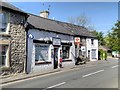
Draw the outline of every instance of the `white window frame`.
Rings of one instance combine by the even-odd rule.
[[[63,59],[63,60],[68,60],[70,57],[70,46],[64,45],[62,45],[62,55],[63,53],[63,47],[69,47],[68,57]],[[61,57],[63,58],[63,56]]]
[[[4,32],[0,31],[0,34],[8,34],[8,33],[10,26],[10,22],[9,24],[10,18],[10,13],[8,13],[4,12],[4,14],[3,12],[1,13],[0,14],[3,14],[3,15],[6,14],[7,16],[7,20],[8,18],[7,23],[5,28],[5,32],[3,31]],[[0,23],[1,21],[0,25],[3,21],[1,20]],[[1,26],[2,26],[2,25],[1,24]],[[1,29],[1,28],[0,27],[0,29]]]
[[[96,49],[91,49],[91,57],[92,59],[97,59],[97,57],[96,56],[97,54],[96,53],[97,51]],[[95,53],[93,54],[93,52]],[[94,58],[93,58],[94,55]],[[94,54],[95,54],[95,55]]]
[[[1,65],[0,67],[9,67],[10,66],[9,63],[10,51],[10,45],[8,40],[2,40],[4,41],[0,40],[0,44],[1,46],[6,45],[7,46],[6,57],[5,61],[5,65]]]
[[[38,45],[44,46],[44,45],[48,47],[47,53],[48,52],[47,60],[43,61],[45,60],[41,60],[35,61],[36,63],[39,62],[37,63],[42,62],[50,62],[49,57],[49,51],[50,45],[46,44],[35,43],[35,49],[37,44]],[[35,52],[36,54],[36,49]],[[35,58],[36,60],[36,55]]]

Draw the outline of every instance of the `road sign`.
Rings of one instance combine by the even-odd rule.
[[[80,38],[79,37],[75,37],[74,41],[75,41],[76,44],[80,44]]]

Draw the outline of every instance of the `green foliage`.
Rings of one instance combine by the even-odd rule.
[[[105,60],[107,60],[107,51],[103,52],[105,53]]]
[[[100,54],[100,59],[103,60],[103,50],[101,49],[99,50]]]
[[[103,32],[98,32],[95,30],[92,31],[93,33],[97,38],[99,42],[99,45],[105,45],[104,36],[103,37]]]
[[[119,51],[120,53],[120,45],[119,47],[120,43],[120,22],[119,20],[111,30],[111,32],[108,32],[107,36],[105,37],[106,45],[110,48],[115,51]]]
[[[107,51],[105,51],[101,49],[99,50],[100,54],[100,59],[102,60],[106,60],[107,58]]]

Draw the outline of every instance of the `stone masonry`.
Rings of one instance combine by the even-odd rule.
[[[25,71],[25,67],[26,55],[26,33],[24,25],[24,21],[26,20],[25,15],[18,12],[13,12],[9,10],[10,11],[2,11],[5,12],[8,14],[9,14],[9,22],[10,24],[8,32],[6,35],[2,35],[2,39],[7,40],[5,39],[9,40],[8,39],[10,40],[9,50],[10,48],[9,52],[10,56],[9,54],[9,70],[5,69],[5,71],[3,68],[2,73],[2,75],[6,75],[11,74],[20,73]]]

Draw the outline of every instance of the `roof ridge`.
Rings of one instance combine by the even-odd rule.
[[[26,14],[28,14],[26,12],[15,6],[9,2],[3,1],[0,0],[0,6],[10,9],[16,11]]]
[[[76,25],[71,23],[62,21],[50,19],[51,18],[46,18],[33,14],[29,13],[27,14],[31,15],[44,19],[57,22],[69,24],[80,27],[86,29],[88,29],[83,26]]]

